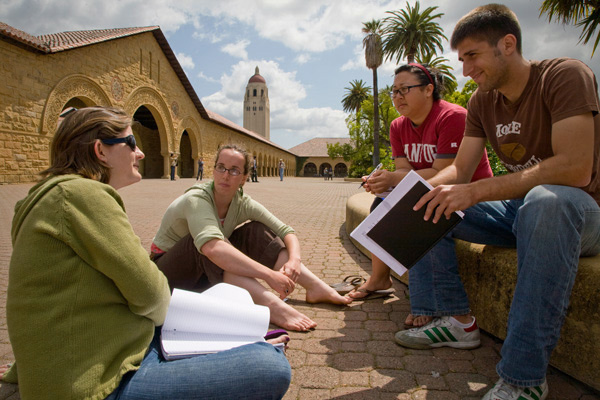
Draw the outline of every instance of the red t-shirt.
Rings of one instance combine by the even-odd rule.
[[[431,168],[436,158],[455,158],[464,134],[467,111],[463,107],[440,100],[434,102],[431,110],[423,123],[416,128],[407,117],[401,116],[393,121],[390,128],[390,139],[393,157],[406,157],[413,169],[417,170]],[[473,176],[472,181],[493,176],[486,152],[480,162]]]

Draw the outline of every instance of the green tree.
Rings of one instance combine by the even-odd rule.
[[[437,57],[431,54],[427,54],[425,55],[417,56],[416,59],[417,62],[423,65],[427,64],[430,67],[437,69],[441,74],[443,78],[443,87],[439,94],[443,95],[446,93],[452,93],[457,89],[456,77],[450,72],[454,69],[448,65],[449,60],[445,58],[441,57]]]
[[[357,118],[352,118],[350,115],[346,120],[352,145],[346,144],[342,145],[338,144],[328,144],[328,154],[330,158],[343,157],[345,161],[353,161],[348,174],[351,177],[360,177],[366,175],[374,168],[372,164],[374,144],[373,141],[373,117],[374,113],[373,96],[369,96],[369,98],[363,102]],[[381,122],[384,127],[389,127],[393,119],[397,118],[398,114],[393,107],[389,98],[389,94],[380,91],[379,96],[380,102],[379,107]],[[380,133],[380,162],[384,163],[384,168],[394,170],[394,166],[389,147],[389,129],[386,131],[382,130]]]
[[[386,60],[394,59],[399,64],[405,57],[408,63],[414,62],[415,58],[420,55],[429,54],[435,54],[437,49],[443,52],[442,39],[446,39],[441,27],[435,20],[445,14],[433,14],[438,7],[428,7],[420,13],[420,4],[418,0],[412,8],[408,2],[405,10],[394,11],[385,12],[392,15],[382,20],[385,25],[383,32],[383,51]]]
[[[546,12],[549,22],[554,18],[564,24],[574,23],[577,27],[582,27],[582,31],[580,35],[579,42],[586,44],[592,39],[597,29],[597,32],[592,51],[592,58],[600,41],[600,0],[544,0],[540,9],[540,16]]]
[[[367,68],[371,69],[373,74],[374,117],[373,124],[374,133],[373,134],[373,141],[374,145],[373,152],[373,166],[379,165],[380,156],[379,147],[379,130],[378,91],[378,87],[377,70],[383,61],[383,51],[381,35],[382,31],[382,24],[380,20],[373,20],[363,23],[362,32],[366,34],[363,40],[363,47],[365,50],[365,59]]]
[[[461,91],[455,91],[451,93],[447,93],[444,97],[445,100],[452,103],[457,104],[465,108],[466,108],[469,100],[471,96],[477,88],[477,84],[470,78],[465,84]]]
[[[477,88],[477,84],[471,79],[466,82],[466,83],[461,91],[456,91],[445,96],[446,101],[460,105],[465,108],[467,108],[469,100]],[[507,171],[488,141],[486,147],[488,157],[492,171],[495,176],[499,175],[503,175],[507,173]]]
[[[347,112],[352,112],[356,113],[358,119],[358,114],[361,108],[362,102],[368,98],[369,96],[370,87],[366,86],[366,83],[362,80],[354,80],[350,83],[350,87],[345,87],[346,93],[342,100],[343,110]]]

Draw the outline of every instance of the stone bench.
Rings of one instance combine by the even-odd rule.
[[[579,267],[571,297],[569,309],[562,330],[559,342],[551,357],[551,365],[578,380],[600,391],[600,322],[600,256],[580,258]],[[476,244],[457,240],[456,245],[460,273],[470,301],[470,305],[481,329],[501,339],[505,339],[508,315],[516,281],[516,250]],[[348,198],[346,209],[346,231],[348,235],[367,216],[374,196],[368,193],[360,193]],[[366,255],[370,257],[370,252],[353,240],[354,244]],[[407,274],[401,277],[396,277],[405,283],[409,282]]]

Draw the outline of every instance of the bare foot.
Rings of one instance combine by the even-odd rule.
[[[349,297],[340,295],[337,291],[324,283],[321,285],[316,285],[310,289],[306,287],[306,302],[311,304],[318,303],[326,303],[346,305],[352,302],[354,300]]]
[[[277,301],[272,303],[268,306],[271,312],[271,323],[272,323],[286,330],[299,331],[307,331],[316,327],[317,323],[313,321],[305,315],[301,313],[277,298]]]
[[[288,344],[290,340],[289,334],[288,336],[284,334],[275,338],[266,340],[268,344],[269,343],[275,346],[276,345],[282,343],[284,343],[284,348],[283,346],[284,351],[288,349]]]
[[[425,325],[432,321],[433,317],[431,316],[415,316],[412,314],[408,314],[408,315],[404,323],[406,327],[420,327]]]

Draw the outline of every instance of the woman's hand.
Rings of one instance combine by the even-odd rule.
[[[266,281],[269,286],[279,294],[281,299],[283,299],[291,294],[295,288],[295,282],[282,272],[282,269],[278,271],[270,271],[272,272],[269,277]]]
[[[385,192],[392,186],[395,186],[396,182],[393,172],[385,170],[379,170],[374,173],[366,182],[364,186],[365,190],[374,194],[377,194]]]
[[[295,282],[297,282],[298,278],[300,277],[301,271],[301,261],[298,259],[290,259],[283,265],[280,271],[283,273]]]

